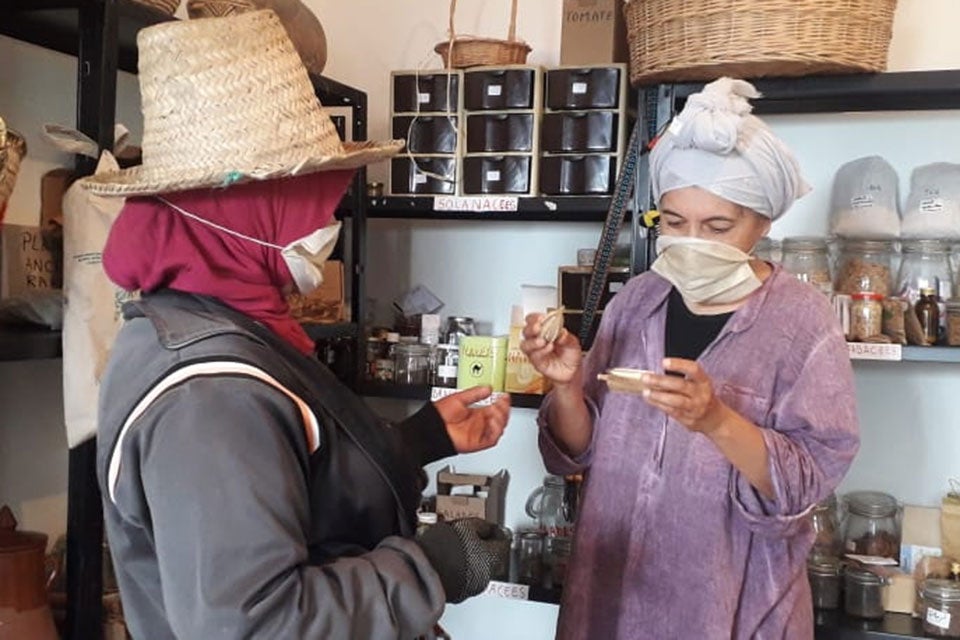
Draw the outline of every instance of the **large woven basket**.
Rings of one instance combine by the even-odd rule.
[[[470,36],[456,36],[454,21],[457,0],[451,0],[448,31],[449,39],[436,45],[434,51],[442,56],[446,68],[465,68],[477,66],[500,66],[514,64],[524,64],[531,48],[527,43],[516,39],[516,22],[518,6],[518,0],[512,0],[511,15],[507,40]]]
[[[5,207],[16,183],[22,158],[26,153],[26,143],[24,138],[18,134],[7,129],[2,118],[0,118],[0,222],[2,222]]]
[[[896,0],[624,0],[630,52],[631,81],[636,85],[680,81],[704,81],[726,76],[746,78],[883,71],[886,65]]]
[[[171,16],[177,11],[181,0],[134,0],[135,3],[158,11],[164,14]]]

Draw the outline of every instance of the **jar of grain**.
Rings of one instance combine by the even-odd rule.
[[[852,293],[851,298],[850,325],[850,338],[854,341],[863,341],[882,334],[883,307],[883,295],[871,292]]]
[[[887,297],[891,295],[893,285],[892,278],[895,253],[893,242],[884,240],[846,240],[841,244],[838,259],[835,289],[838,293],[849,294],[868,292]]]
[[[924,631],[928,636],[952,638],[960,638],[960,583],[949,580],[930,579],[924,582],[922,590],[923,624]]]
[[[830,295],[833,291],[827,242],[824,237],[789,237],[784,239],[782,245],[782,258],[784,270],[793,275],[798,279],[813,285],[826,295]]]

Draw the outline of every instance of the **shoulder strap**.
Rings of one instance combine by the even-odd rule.
[[[303,422],[308,448],[308,453],[312,454],[320,448],[320,427],[316,416],[305,401],[263,370],[249,364],[235,361],[205,361],[188,364],[169,372],[152,387],[134,407],[128,415],[121,428],[109,456],[107,483],[110,500],[115,503],[115,491],[122,463],[123,444],[128,432],[153,403],[167,391],[193,378],[228,375],[249,377],[270,386],[286,395],[299,409]]]

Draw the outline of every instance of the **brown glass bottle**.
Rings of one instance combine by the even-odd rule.
[[[939,310],[936,291],[931,288],[923,288],[921,291],[921,297],[915,306],[915,312],[921,326],[926,345],[934,345],[938,342],[939,320]]]

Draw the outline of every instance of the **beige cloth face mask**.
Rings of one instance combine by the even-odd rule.
[[[675,236],[660,236],[657,241],[658,256],[651,268],[678,289],[688,306],[719,305],[729,305],[741,300],[760,287],[762,283],[750,266],[751,256],[730,245],[720,242],[691,237]]]

